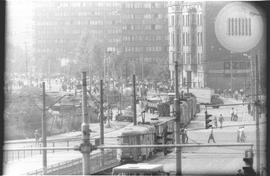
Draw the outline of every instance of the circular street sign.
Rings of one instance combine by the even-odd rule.
[[[257,9],[248,3],[242,2],[232,2],[223,7],[216,17],[215,26],[215,33],[218,40],[221,44],[224,47],[228,50],[232,52],[246,52],[253,48],[257,45],[261,38],[263,33],[263,23],[262,18],[260,14]]]

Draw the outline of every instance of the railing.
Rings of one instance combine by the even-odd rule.
[[[9,151],[4,151],[4,162],[14,161],[17,160],[24,159],[27,157],[31,157],[35,155],[39,155],[42,154],[42,150],[31,150],[25,151],[22,149],[21,150]],[[50,147],[68,147],[76,145],[79,145],[79,141],[80,143],[81,139],[75,138],[71,138],[69,139],[53,140],[47,141],[47,146]],[[37,145],[34,141],[29,141],[25,142],[18,142],[21,144],[28,144],[30,145],[26,145],[22,148],[29,148],[41,147],[42,145],[42,143],[40,141]],[[57,150],[52,150],[47,152],[55,153]],[[92,143],[96,142],[94,140],[96,139],[93,139],[89,141]],[[11,143],[4,143],[7,144],[13,144]],[[69,149],[66,150],[69,151]],[[10,148],[12,149],[11,146]],[[76,143],[77,141],[78,143]],[[17,144],[16,142],[15,144]]]
[[[119,165],[119,163],[116,156],[117,155],[116,150],[106,150],[105,149],[103,157],[101,152],[91,154],[90,159],[91,174],[94,174],[110,168]],[[82,174],[82,159],[80,158],[62,162],[52,165],[50,165],[47,169],[47,174],[50,175],[77,175]],[[31,172],[28,172],[27,175],[43,175],[43,169],[39,169]],[[104,166],[102,162],[102,161],[104,160]]]

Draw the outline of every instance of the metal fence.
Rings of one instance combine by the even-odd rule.
[[[25,142],[17,143],[24,145],[21,150],[9,151],[5,150],[4,153],[4,162],[6,162],[18,160],[28,158],[26,157],[31,157],[35,155],[40,155],[42,154],[42,150],[36,150],[24,151],[23,148],[31,148],[42,147],[42,143],[40,142],[36,144],[36,143],[32,141],[27,141],[29,142]],[[78,145],[80,144],[81,140],[80,138],[71,138],[69,139],[55,140],[47,141],[47,147],[68,147]],[[49,150],[46,152],[54,153],[60,151],[54,150]],[[95,141],[95,139],[93,139],[89,141],[92,143],[96,142]],[[16,143],[5,143],[6,145],[13,144],[18,144]],[[11,148],[12,150],[12,147],[8,147],[6,148]],[[69,150],[68,148],[67,151]]]
[[[96,153],[91,154],[90,159],[90,166],[91,174],[94,174],[110,168],[119,165],[119,161],[116,159],[117,154],[116,150],[104,150],[104,156],[100,150]],[[52,175],[77,175],[82,174],[82,159],[80,158],[62,162],[52,165],[50,165],[47,169],[47,173],[45,174]],[[27,175],[43,175],[43,169],[39,169],[31,172],[28,172]],[[104,164],[103,162],[104,159]]]

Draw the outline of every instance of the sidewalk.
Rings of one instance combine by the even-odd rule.
[[[35,155],[35,156],[14,162],[5,164],[3,164],[3,171],[4,175],[24,175],[28,172],[29,172],[42,168],[42,155]],[[82,156],[82,154],[80,152],[76,151],[70,151],[68,152],[64,151],[66,152],[48,153],[47,156],[47,166],[53,165],[58,163],[74,159],[81,158]]]

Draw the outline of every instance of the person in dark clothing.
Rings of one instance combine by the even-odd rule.
[[[220,124],[220,128],[224,127],[223,126],[223,123],[224,119],[221,113],[219,119]]]
[[[35,130],[34,134],[35,140],[35,141],[36,146],[39,142],[39,138],[40,138],[38,130]]]
[[[248,114],[252,113],[251,112],[251,106],[249,102],[248,107]]]
[[[184,134],[184,143],[188,143],[188,138],[187,129],[185,127],[183,132]]]
[[[215,128],[219,128],[218,127],[217,117],[215,115],[214,120]]]
[[[212,140],[213,140],[214,143],[216,143],[214,137],[213,131],[213,127],[212,127],[209,135],[208,142],[209,144],[211,139]]]

